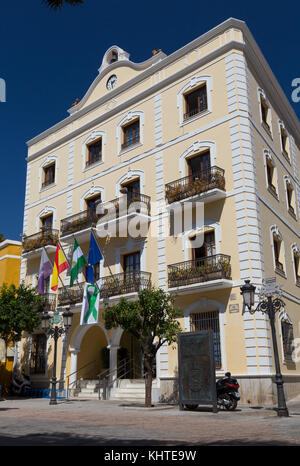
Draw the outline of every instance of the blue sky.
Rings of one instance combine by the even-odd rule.
[[[18,240],[22,231],[27,152],[26,141],[68,116],[67,110],[77,97],[82,97],[96,76],[105,51],[112,45],[118,45],[130,53],[130,59],[136,63],[150,58],[152,50],[161,48],[168,55],[228,18],[235,17],[246,22],[299,118],[300,104],[291,102],[292,80],[300,76],[299,45],[299,2],[284,1],[284,7],[266,2],[225,1],[203,2],[192,0],[188,2],[164,0],[133,0],[126,2],[119,0],[102,1],[98,0],[85,0],[84,5],[79,7],[67,6],[59,12],[53,12],[38,0],[20,0],[8,1],[0,0],[0,78],[5,80],[7,88],[6,103],[0,103],[0,141],[1,175],[0,191],[1,201],[0,231],[8,238]]]

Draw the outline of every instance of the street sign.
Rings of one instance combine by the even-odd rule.
[[[178,336],[178,362],[179,384],[179,406],[181,410],[186,406],[195,405],[213,405],[213,412],[217,412],[216,382],[215,373],[214,345],[213,342],[213,333],[210,329],[209,331],[203,331],[180,333]]]

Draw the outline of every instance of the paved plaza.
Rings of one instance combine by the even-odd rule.
[[[222,445],[231,446],[300,446],[300,398],[288,403],[290,418],[279,418],[275,410],[264,408],[260,409],[241,406],[234,412],[221,411],[214,413],[207,407],[192,411],[180,411],[178,406],[158,405],[150,409],[124,402],[114,401],[80,400],[76,399],[66,400],[59,400],[57,405],[49,405],[49,399],[14,399],[10,398],[0,402],[0,446],[7,446],[113,446],[124,447],[137,446],[178,447]]]

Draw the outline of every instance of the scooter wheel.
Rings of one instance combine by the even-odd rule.
[[[226,405],[225,406],[226,409],[232,411],[230,410],[235,410],[237,406],[237,400],[236,400],[232,398],[230,400],[230,404]]]
[[[192,410],[197,409],[198,405],[199,404],[188,404],[190,405],[185,405],[186,409]]]

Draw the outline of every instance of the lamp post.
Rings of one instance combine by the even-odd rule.
[[[57,381],[56,374],[57,352],[57,346],[58,338],[64,334],[68,334],[67,333],[72,324],[73,314],[68,307],[62,315],[62,319],[58,312],[55,312],[53,318],[46,311],[42,315],[42,319],[41,326],[44,331],[48,334],[54,338],[54,353],[53,374],[51,382],[51,392],[50,405],[57,405],[56,392],[56,387]],[[62,326],[57,324],[63,324],[63,328]]]
[[[268,314],[270,322],[272,337],[274,357],[276,373],[275,377],[275,381],[277,388],[278,407],[277,412],[278,416],[285,417],[290,416],[286,404],[283,386],[284,383],[281,372],[276,335],[275,322],[275,314],[285,305],[280,296],[281,294],[280,286],[275,284],[275,279],[269,279],[264,284],[260,291],[260,301],[255,309],[253,309],[255,298],[255,291],[256,287],[250,283],[250,280],[245,280],[245,284],[240,288],[243,299],[244,308],[247,308],[251,315],[257,312],[262,312]]]

